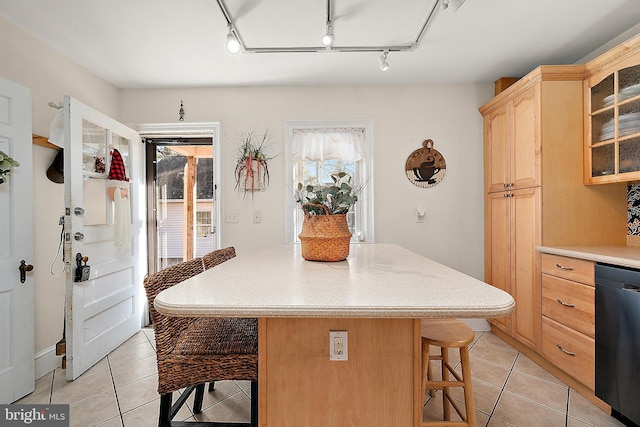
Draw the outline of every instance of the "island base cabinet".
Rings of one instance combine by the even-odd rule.
[[[592,390],[594,390],[595,375],[595,342],[593,338],[587,336],[577,332],[553,320],[543,317],[542,320],[542,353],[545,358],[556,366],[570,375]]]
[[[378,426],[403,427],[420,425],[421,407],[416,391],[419,387],[420,358],[419,339],[419,319],[358,319],[268,318],[261,319],[259,336],[260,354],[260,398],[260,426],[279,427]],[[348,331],[348,361],[329,361],[329,331]]]

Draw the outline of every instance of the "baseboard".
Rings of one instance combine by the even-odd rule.
[[[471,318],[467,319],[459,319],[468,325],[472,330],[477,332],[484,331],[490,331],[490,325],[486,319],[480,318]]]
[[[55,345],[35,354],[35,378],[37,379],[43,376],[61,366],[61,356],[56,356],[56,350]]]

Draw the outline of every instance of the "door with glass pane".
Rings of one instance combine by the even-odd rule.
[[[153,190],[151,203],[155,226],[150,228],[150,248],[154,263],[150,268],[157,271],[180,262],[203,256],[217,247],[216,231],[214,218],[215,206],[215,192],[213,166],[213,148],[211,138],[146,138],[147,156],[154,161],[148,163],[153,169]]]
[[[144,221],[145,196],[139,136],[135,131],[70,97],[65,97],[64,106],[65,132],[64,136],[65,234],[65,261],[68,265],[66,281],[66,344],[67,380],[73,380],[138,331],[142,323],[143,303],[142,280],[146,271],[146,244]]]

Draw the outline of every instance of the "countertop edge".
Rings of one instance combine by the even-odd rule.
[[[169,316],[192,317],[256,317],[260,318],[273,317],[334,318],[431,318],[435,317],[462,318],[489,318],[506,316],[512,312],[515,307],[515,301],[505,305],[488,308],[472,308],[440,307],[431,309],[411,308],[394,309],[386,307],[349,308],[337,307],[255,307],[248,308],[238,307],[229,308],[191,307],[186,311],[184,307],[167,305],[157,301],[153,304],[159,313]]]
[[[640,247],[630,246],[537,246],[535,248],[538,252],[570,257],[596,262],[609,264],[632,268],[640,269]]]

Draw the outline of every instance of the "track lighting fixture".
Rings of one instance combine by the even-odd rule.
[[[326,47],[331,47],[333,44],[335,37],[333,33],[332,25],[331,24],[327,24],[326,31],[322,38],[322,44]]]
[[[245,53],[303,53],[324,52],[328,51],[336,53],[343,52],[382,52],[379,58],[381,71],[386,71],[389,67],[387,56],[389,51],[398,52],[414,51],[419,46],[424,35],[431,22],[437,14],[438,8],[446,9],[450,6],[455,11],[467,0],[436,0],[431,7],[422,23],[416,36],[413,40],[404,44],[386,45],[359,45],[335,46],[335,39],[333,25],[333,4],[335,0],[326,0],[326,32],[322,37],[322,46],[287,46],[253,47],[245,45],[240,34],[233,24],[233,19],[225,5],[225,0],[216,0],[219,7],[226,21],[228,28],[226,47],[230,54]]]
[[[228,30],[226,46],[227,49],[230,54],[235,54],[239,53],[241,49],[241,45],[237,37],[234,33],[233,29],[231,25],[228,25]]]
[[[387,60],[387,57],[389,52],[390,51],[386,50],[379,56],[380,68],[380,70],[383,71],[383,72],[388,70],[389,68],[389,64]]]

